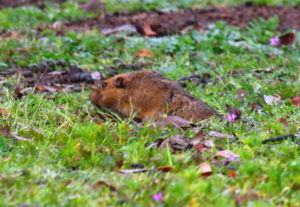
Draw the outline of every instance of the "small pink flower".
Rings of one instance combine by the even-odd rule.
[[[162,201],[163,197],[163,195],[160,191],[160,193],[156,194],[155,193],[152,197],[153,200],[158,201]]]
[[[227,116],[227,119],[231,122],[235,121],[236,117],[237,118],[236,114],[231,114]]]
[[[269,39],[269,44],[273,46],[278,46],[280,43],[280,39],[277,37],[279,36],[275,36]]]

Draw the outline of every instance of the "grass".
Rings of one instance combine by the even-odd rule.
[[[227,113],[224,104],[227,103],[243,111],[242,120],[228,124],[213,119],[208,121],[209,129],[231,134],[235,133],[244,144],[216,142],[212,151],[199,154],[192,150],[175,154],[171,154],[169,149],[149,149],[147,146],[159,138],[169,137],[182,132],[170,127],[166,129],[151,128],[148,124],[140,127],[130,120],[113,118],[104,122],[96,115],[104,112],[93,107],[89,101],[90,90],[74,93],[52,95],[40,93],[27,95],[20,100],[13,99],[13,90],[17,85],[21,85],[18,78],[0,79],[0,108],[8,111],[8,117],[0,113],[0,125],[10,125],[11,132],[33,140],[29,142],[23,141],[16,142],[0,134],[0,206],[237,206],[300,206],[300,168],[299,147],[289,141],[276,145],[262,145],[261,140],[299,131],[299,119],[300,109],[291,104],[290,98],[299,95],[300,82],[299,67],[299,37],[293,46],[285,46],[278,48],[268,45],[269,38],[273,37],[278,23],[276,18],[266,21],[258,21],[244,31],[220,22],[210,27],[205,34],[194,31],[184,35],[159,38],[130,37],[123,34],[121,43],[118,36],[103,37],[97,30],[87,33],[77,33],[70,31],[65,36],[56,36],[52,30],[44,29],[40,34],[33,30],[35,26],[62,20],[88,17],[94,15],[81,12],[76,4],[67,3],[63,5],[70,13],[61,13],[59,9],[50,9],[58,6],[48,4],[48,10],[53,12],[45,13],[34,7],[26,8],[7,9],[0,11],[1,31],[23,28],[23,32],[16,38],[12,36],[1,37],[0,50],[0,69],[5,70],[15,66],[24,66],[50,59],[54,60],[63,59],[70,63],[75,63],[89,70],[102,70],[106,73],[105,67],[114,65],[116,60],[126,63],[134,63],[142,61],[150,61],[154,63],[153,69],[160,71],[173,80],[192,73],[210,73],[214,81],[207,84],[206,89],[189,83],[187,89],[197,97],[201,98],[223,114]],[[228,165],[215,165],[212,158],[219,148],[228,149],[240,155],[241,162]],[[154,172],[131,174],[120,174],[118,163],[123,162],[121,169],[130,169],[133,163],[143,164],[146,168],[172,166],[174,170],[168,173]],[[200,178],[199,165],[203,162],[207,162],[212,166],[213,174],[206,179]],[[283,98],[271,106],[267,105],[262,96],[281,94]],[[141,49],[149,49],[156,55],[152,58],[138,58],[133,55]],[[248,93],[243,103],[237,100],[237,91],[243,89]],[[261,103],[262,113],[252,111],[249,104],[254,102]],[[163,202],[153,201],[152,195],[163,192]],[[103,184],[94,185],[99,181],[104,181],[115,186],[116,192]],[[256,69],[271,67],[271,73],[256,73]],[[279,118],[285,118],[290,122],[286,126],[279,122]],[[243,72],[235,77],[228,73],[234,70]],[[193,139],[193,132],[185,131],[186,135]],[[26,16],[26,24],[19,20]],[[254,194],[260,198],[255,200],[250,194]],[[242,203],[240,195],[247,195]],[[231,171],[235,172],[235,177],[230,176]],[[282,1],[272,1],[271,5]],[[132,9],[129,3],[128,10]],[[167,3],[172,1],[161,1]]]

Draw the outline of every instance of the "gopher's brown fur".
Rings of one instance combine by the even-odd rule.
[[[118,113],[126,117],[134,116],[137,119],[142,121],[151,120],[155,120],[159,118],[164,114],[182,117],[182,118],[196,122],[217,114],[215,110],[214,110],[202,101],[196,98],[182,88],[175,82],[165,77],[157,71],[149,70],[143,70],[136,72],[131,72],[117,75],[102,81],[100,86],[94,90],[91,99],[92,103],[101,108],[110,110]]]

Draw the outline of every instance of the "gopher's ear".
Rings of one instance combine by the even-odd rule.
[[[124,88],[125,87],[124,82],[124,78],[122,77],[118,77],[114,82],[115,87],[118,88]]]

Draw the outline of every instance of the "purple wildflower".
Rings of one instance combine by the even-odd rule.
[[[273,46],[278,46],[280,44],[280,40],[278,36],[275,36],[269,39],[269,44]]]
[[[239,157],[231,155],[228,159],[228,161],[233,162],[240,162],[240,161]]]
[[[233,113],[229,115],[228,114],[227,119],[231,122],[235,121],[236,117],[237,118],[236,114]]]
[[[160,191],[160,193],[154,194],[152,197],[153,200],[157,201],[161,201],[163,199],[163,195]]]
[[[226,165],[233,162],[240,162],[240,159],[238,157],[234,156],[229,156],[231,157],[222,160],[222,164]]]

